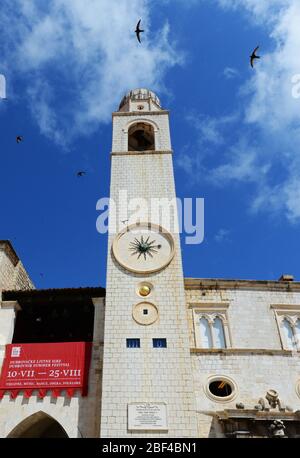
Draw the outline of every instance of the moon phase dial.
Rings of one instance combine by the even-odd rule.
[[[160,226],[149,223],[140,223],[138,224],[133,224],[123,229],[116,237],[112,246],[112,251],[114,256],[118,263],[128,270],[133,272],[142,273],[151,273],[162,269],[170,263],[174,255],[174,241],[172,235]]]

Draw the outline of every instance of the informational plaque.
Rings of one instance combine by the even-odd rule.
[[[135,430],[164,431],[168,429],[167,424],[167,407],[165,403],[132,403],[128,405],[128,429],[133,431]]]

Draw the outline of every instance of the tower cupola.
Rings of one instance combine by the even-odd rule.
[[[119,106],[119,111],[124,112],[128,112],[155,111],[162,110],[160,101],[154,92],[144,88],[138,88],[131,91],[124,96]]]

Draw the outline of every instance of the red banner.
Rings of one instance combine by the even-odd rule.
[[[22,390],[25,397],[30,397],[35,390],[38,390],[39,397],[44,397],[50,389],[54,397],[60,396],[61,391],[66,390],[67,396],[72,397],[75,391],[79,389],[83,396],[87,394],[88,376],[91,352],[91,343],[81,342],[66,342],[62,343],[14,344],[6,345],[6,351],[1,373],[0,384],[0,400],[6,391],[10,392],[12,398],[16,397]]]

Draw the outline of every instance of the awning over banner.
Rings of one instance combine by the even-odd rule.
[[[76,390],[80,390],[83,396],[87,395],[88,380],[88,376],[91,354],[91,342],[65,342],[63,343],[13,344],[6,345],[6,351],[1,373],[0,384],[0,400],[8,391],[13,399],[22,392],[24,396],[28,398],[35,392],[42,398],[46,396],[47,392],[51,391],[52,396],[56,397],[60,395],[62,391],[66,392],[67,396],[72,397]]]

